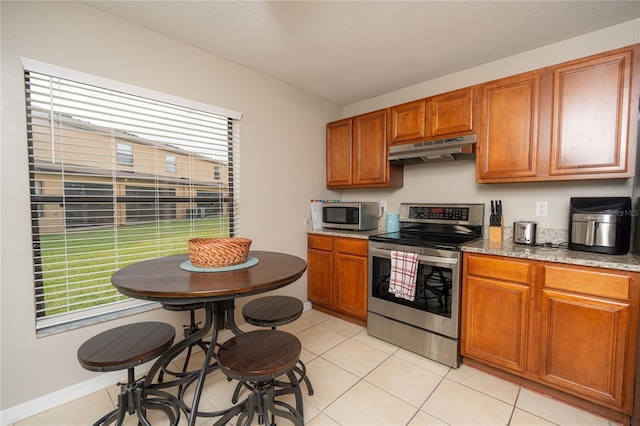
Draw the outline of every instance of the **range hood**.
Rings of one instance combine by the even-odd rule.
[[[473,134],[458,137],[420,142],[411,144],[395,145],[390,147],[389,160],[394,163],[407,164],[414,164],[438,161],[446,161],[470,159],[475,159],[475,154],[462,152],[464,148],[477,142],[477,135]]]

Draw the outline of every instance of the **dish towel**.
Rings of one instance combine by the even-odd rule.
[[[416,278],[418,263],[418,255],[415,253],[410,253],[398,251],[391,251],[391,274],[389,288],[389,292],[393,294],[397,297],[403,298],[410,301],[414,301],[416,294]]]

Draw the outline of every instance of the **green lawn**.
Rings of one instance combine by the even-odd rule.
[[[45,234],[41,236],[41,253],[42,279],[37,281],[36,285],[42,288],[37,299],[37,309],[40,316],[49,316],[115,302],[124,298],[111,286],[110,277],[115,271],[129,264],[146,259],[176,254],[188,253],[187,241],[191,238],[200,237],[224,237],[229,235],[227,217],[218,218],[163,222],[123,226],[116,228],[100,228],[84,230],[68,231],[63,234]]]

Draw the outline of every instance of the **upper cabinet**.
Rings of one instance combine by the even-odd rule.
[[[447,136],[465,132],[469,132],[473,130],[472,120],[473,118],[473,98],[474,88],[470,87],[439,95],[430,98],[431,122],[431,136]]]
[[[469,133],[473,130],[473,100],[474,88],[470,87],[391,107],[391,144],[398,144],[422,141],[426,139],[433,139],[460,134]]]
[[[616,53],[573,62],[553,69],[553,106],[550,166],[549,174],[553,176],[613,174],[629,177],[633,176],[628,165],[628,139],[631,86],[632,50],[627,50]]]
[[[532,72],[484,84],[481,88],[480,126],[476,151],[476,180],[480,182],[536,178],[538,174],[538,133],[540,100],[541,72]]]
[[[634,177],[634,168],[636,128],[630,125],[638,117],[631,114],[638,102],[640,48],[636,45],[484,84],[479,88],[481,101],[479,140],[477,146],[477,165],[476,180],[483,183],[502,182],[592,179]]]
[[[327,187],[338,187],[351,185],[353,181],[352,162],[353,164],[352,132],[352,119],[346,119],[326,124],[326,181]]]
[[[426,105],[427,103],[425,99],[422,99],[391,107],[391,144],[422,140],[427,137],[426,112]]]
[[[388,122],[387,109],[386,109],[327,124],[326,137],[326,188],[365,188],[388,187],[402,187],[403,181],[402,166],[389,164],[388,157],[389,148],[388,139]]]
[[[398,145],[477,134],[477,144],[464,148],[476,153],[476,183],[629,178],[634,176],[638,129],[636,125],[640,98],[640,43],[596,55],[405,103],[400,105],[327,124],[327,188],[350,188],[403,187],[402,165],[389,163],[389,145]]]

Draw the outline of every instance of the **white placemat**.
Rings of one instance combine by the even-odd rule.
[[[197,272],[221,272],[245,269],[256,265],[260,261],[255,257],[249,256],[246,261],[240,264],[222,267],[214,268],[209,268],[199,267],[192,264],[190,260],[188,260],[180,264],[180,268],[186,271]]]

